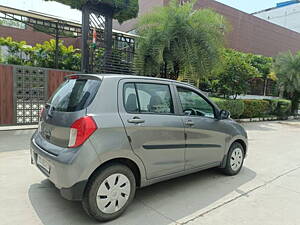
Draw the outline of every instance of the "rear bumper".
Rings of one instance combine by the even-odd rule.
[[[31,153],[31,161],[60,191],[61,195],[65,198],[69,200],[81,200],[83,196],[84,190],[87,183],[89,177],[93,171],[92,165],[99,162],[96,154],[94,150],[89,142],[85,143],[81,148],[83,149],[78,149],[76,153],[69,154],[69,157],[66,157],[66,153],[62,153],[63,157],[60,157],[60,155],[55,156],[46,150],[42,148],[35,143],[34,138],[32,138],[30,151]],[[49,172],[36,162],[38,157],[42,157],[45,161],[46,160],[50,168]],[[64,151],[73,151],[69,149]]]
[[[76,201],[80,201],[82,200],[85,188],[88,181],[89,180],[85,180],[77,183],[71,187],[67,188],[61,188],[60,191],[61,196],[68,200]]]

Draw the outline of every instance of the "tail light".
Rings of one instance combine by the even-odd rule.
[[[39,116],[40,118],[45,110],[45,107],[42,107],[39,113]]]
[[[91,116],[86,116],[77,120],[71,125],[69,143],[68,148],[74,148],[79,146],[83,144],[96,130],[97,128],[97,126],[94,120]]]

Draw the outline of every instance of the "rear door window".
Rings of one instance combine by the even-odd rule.
[[[50,99],[48,103],[53,111],[68,112],[73,112],[82,110],[89,106],[95,97],[101,83],[101,80],[97,79],[84,79],[78,78],[80,79],[69,79],[64,82],[57,90]]]
[[[170,114],[174,113],[174,109],[170,90],[169,85],[162,84],[146,83],[126,83],[124,86],[124,105],[127,112],[132,113],[140,113],[163,114]]]

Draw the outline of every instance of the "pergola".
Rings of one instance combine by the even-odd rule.
[[[65,20],[40,13],[21,10],[0,5],[0,19],[10,20],[19,22],[31,27],[35,30],[41,32],[46,33],[51,36],[56,40],[56,48],[55,61],[56,67],[58,66],[59,56],[59,49],[58,44],[60,39],[65,37],[72,38],[82,38],[82,72],[99,72],[122,73],[133,73],[134,69],[135,40],[137,36],[130,34],[114,30],[112,30],[112,39],[108,40],[104,31],[107,25],[103,16],[89,10],[88,13],[83,14],[83,18],[85,17],[83,24]],[[95,56],[100,52],[96,50],[105,49],[105,41],[109,41],[108,45],[113,47],[111,50],[118,53],[109,57],[109,67],[107,67],[107,60],[105,67],[100,57]],[[96,35],[96,42],[92,46],[93,34]],[[86,35],[82,35],[83,32]]]

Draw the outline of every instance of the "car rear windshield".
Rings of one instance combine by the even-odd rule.
[[[101,83],[101,80],[97,79],[84,79],[78,78],[80,79],[69,79],[64,82],[56,91],[50,99],[47,105],[49,105],[53,111],[69,112],[73,112],[82,110],[89,106],[95,97]]]

